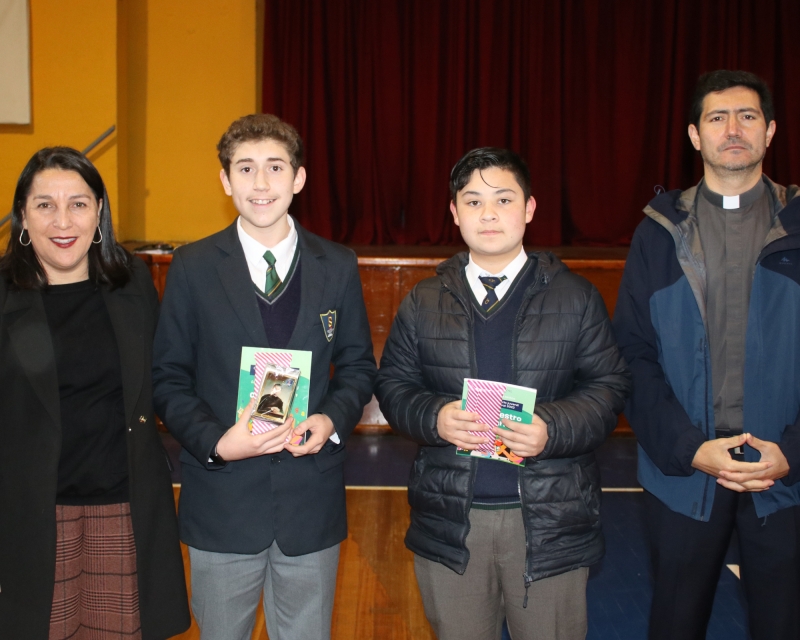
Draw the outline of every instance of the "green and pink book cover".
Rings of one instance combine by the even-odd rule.
[[[536,400],[537,390],[511,384],[468,378],[464,380],[462,394],[462,409],[479,414],[481,419],[475,425],[495,425],[502,429],[508,429],[500,420],[505,419],[523,424],[531,424]],[[476,428],[471,434],[494,438],[494,441],[480,446],[476,450],[457,449],[457,455],[468,456],[500,461],[521,466],[525,466],[525,459],[511,451],[499,438],[495,438],[493,432]]]
[[[257,399],[248,424],[250,432],[254,434],[266,433],[292,417],[297,425],[307,419],[312,355],[311,351],[297,350],[242,347],[236,415],[234,419],[238,421],[251,399]],[[296,436],[291,440],[291,444],[303,444],[305,436]]]

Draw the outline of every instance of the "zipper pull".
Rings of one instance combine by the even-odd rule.
[[[532,577],[530,577],[527,573],[523,575],[525,586],[525,593],[523,601],[523,608],[527,608],[528,598],[528,590],[530,586],[533,581]]]

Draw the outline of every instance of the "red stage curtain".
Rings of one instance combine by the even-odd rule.
[[[275,113],[296,126],[307,144],[308,184],[293,208],[303,225],[340,243],[450,245],[461,240],[448,212],[450,167],[467,149],[487,145],[510,147],[521,154],[530,165],[538,208],[525,242],[541,245],[626,245],[656,185],[684,189],[699,180],[702,167],[686,136],[688,100],[699,73],[718,68],[744,68],[763,76],[772,87],[776,105],[777,135],[764,163],[767,174],[783,184],[800,180],[800,38],[800,3],[795,0],[494,0],[266,0],[264,39],[263,111]]]

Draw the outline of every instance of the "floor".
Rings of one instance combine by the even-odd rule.
[[[404,492],[397,489],[405,486],[410,465],[416,452],[416,445],[394,435],[355,435],[349,440],[345,476],[348,487],[348,515],[351,533],[343,547],[334,618],[334,639],[377,638],[418,640],[433,637],[422,613],[418,595],[414,587],[410,553],[401,546],[408,515]],[[587,591],[589,618],[588,640],[635,640],[645,638],[651,588],[642,512],[642,495],[636,480],[636,445],[633,439],[613,438],[597,451],[604,491],[603,518],[607,549],[605,559],[591,570]],[[740,584],[734,572],[739,566],[734,541],[725,562],[733,568],[724,568],[718,587],[707,640],[745,640],[749,638]],[[180,466],[177,461],[178,445],[165,433],[164,442],[175,464],[174,482],[180,484]],[[255,632],[253,638],[266,638],[266,632]],[[187,640],[197,635],[183,634]]]

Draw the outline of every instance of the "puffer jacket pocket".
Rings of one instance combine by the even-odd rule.
[[[424,471],[426,459],[426,451],[424,447],[420,447],[419,451],[412,464],[409,475],[408,488],[410,495],[419,485]]]
[[[595,525],[600,519],[600,502],[599,489],[600,483],[599,472],[595,459],[587,460],[575,460],[573,464],[573,474],[581,497],[587,520],[591,525]]]

